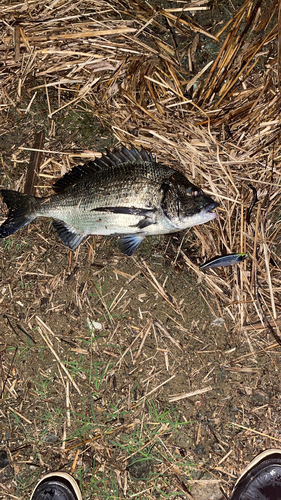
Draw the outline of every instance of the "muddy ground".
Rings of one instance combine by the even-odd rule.
[[[85,498],[134,498],[138,499],[169,498],[227,498],[241,470],[259,451],[280,445],[280,346],[262,330],[240,330],[225,312],[225,304],[215,300],[204,284],[186,265],[184,254],[197,263],[201,262],[200,248],[193,229],[184,234],[147,239],[132,258],[121,255],[115,239],[96,237],[90,238],[73,254],[63,246],[49,220],[38,220],[1,243],[0,322],[1,389],[0,416],[1,421],[0,486],[1,498],[27,498],[37,481],[44,473],[55,470],[71,472],[77,478]],[[0,148],[1,152],[1,188],[22,189],[30,152],[26,148],[33,148],[34,132],[44,129],[46,134],[45,149],[53,152],[44,154],[44,161],[51,160],[41,171],[39,195],[49,194],[55,167],[57,176],[77,162],[82,151],[99,151],[115,143],[108,124],[97,122],[88,110],[68,110],[55,117],[55,130],[51,126],[44,92],[39,91],[30,112],[21,116],[11,107],[1,118]],[[77,151],[77,158],[66,159],[69,151]]]

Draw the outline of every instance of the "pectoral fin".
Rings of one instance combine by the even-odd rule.
[[[139,227],[137,228],[143,229],[153,224],[155,224],[155,222],[148,218],[145,218],[143,219],[137,223],[134,227]]]
[[[135,235],[125,235],[121,237],[120,238],[118,242],[119,247],[122,253],[127,254],[125,255],[131,256],[139,246],[145,237],[141,234],[137,234]]]

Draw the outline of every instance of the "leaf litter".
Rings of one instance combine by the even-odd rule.
[[[187,497],[189,486],[199,481],[217,481],[227,495],[241,469],[259,450],[278,445],[280,326],[280,201],[279,142],[280,38],[278,28],[278,2],[245,0],[222,22],[206,23],[208,2],[168,3],[161,7],[140,1],[82,2],[77,6],[66,0],[46,4],[38,1],[1,6],[2,32],[1,97],[2,133],[0,138],[3,188],[24,189],[30,150],[44,151],[35,187],[38,195],[44,196],[56,180],[78,162],[99,154],[105,145],[124,143],[152,150],[159,160],[183,172],[220,203],[220,220],[188,231],[186,238],[176,236],[150,240],[137,258],[130,260],[116,254],[115,242],[94,237],[72,256],[56,241],[48,221],[35,223],[35,235],[28,230],[7,240],[1,248],[1,332],[1,399],[2,444],[8,451],[12,468],[2,484],[3,494],[27,496],[37,478],[46,471],[64,468],[77,476],[85,493],[105,498],[165,496],[170,491]],[[248,253],[248,259],[234,268],[217,268],[203,274],[198,264],[215,256],[229,253]],[[132,480],[126,465],[131,456],[141,453],[150,466],[148,482]],[[35,148],[34,135],[45,128],[45,147]],[[101,331],[88,327],[87,318],[102,325]],[[258,198],[252,206],[254,189]]]

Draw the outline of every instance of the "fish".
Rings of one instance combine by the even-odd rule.
[[[200,270],[204,270],[213,268],[222,267],[233,265],[235,265],[243,261],[248,257],[248,253],[232,253],[234,254],[229,254],[217,257],[214,258],[208,261],[204,264],[200,266],[199,267]]]
[[[54,194],[41,198],[6,189],[0,190],[4,202],[9,210],[7,218],[0,227],[0,240],[11,235],[38,217],[48,217],[54,219],[53,225],[63,243],[73,251],[90,235],[119,236],[119,248],[125,254],[131,257],[146,236],[172,233],[213,220],[219,216],[213,210],[220,205],[178,171],[156,161],[151,152],[133,147],[129,149],[122,145],[120,149],[106,150],[101,157],[87,163],[76,166],[61,178],[52,186]]]

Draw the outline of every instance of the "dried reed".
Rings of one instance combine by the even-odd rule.
[[[0,74],[1,112],[6,114],[12,106],[20,116],[30,111],[38,89],[45,89],[51,122],[59,111],[79,106],[86,108],[103,123],[111,123],[116,138],[121,142],[152,149],[160,160],[170,164],[192,178],[221,203],[220,220],[192,230],[198,239],[197,254],[189,258],[181,248],[179,253],[188,266],[225,305],[231,319],[239,317],[239,329],[258,321],[278,336],[280,274],[279,237],[280,163],[280,29],[278,25],[278,0],[265,9],[263,0],[247,0],[233,18],[217,31],[204,30],[190,16],[187,10],[206,9],[206,2],[192,1],[186,8],[158,9],[141,0],[79,2],[79,11],[70,0],[54,1],[47,4],[35,0],[0,7],[0,17],[3,21],[0,47],[2,58]],[[198,267],[198,263],[217,254],[248,251],[249,258],[236,269],[216,269],[203,274]],[[207,41],[221,47],[213,63],[204,63],[195,73],[193,66],[199,34],[205,36]],[[247,222],[245,210],[251,205],[251,185],[256,189],[258,201]],[[57,107],[52,110],[48,96],[51,89],[57,92]],[[146,268],[151,282],[168,302],[150,271]],[[21,104],[26,95],[30,100],[24,111]],[[195,42],[191,49],[188,41],[191,35]],[[178,44],[179,37],[187,43]]]

